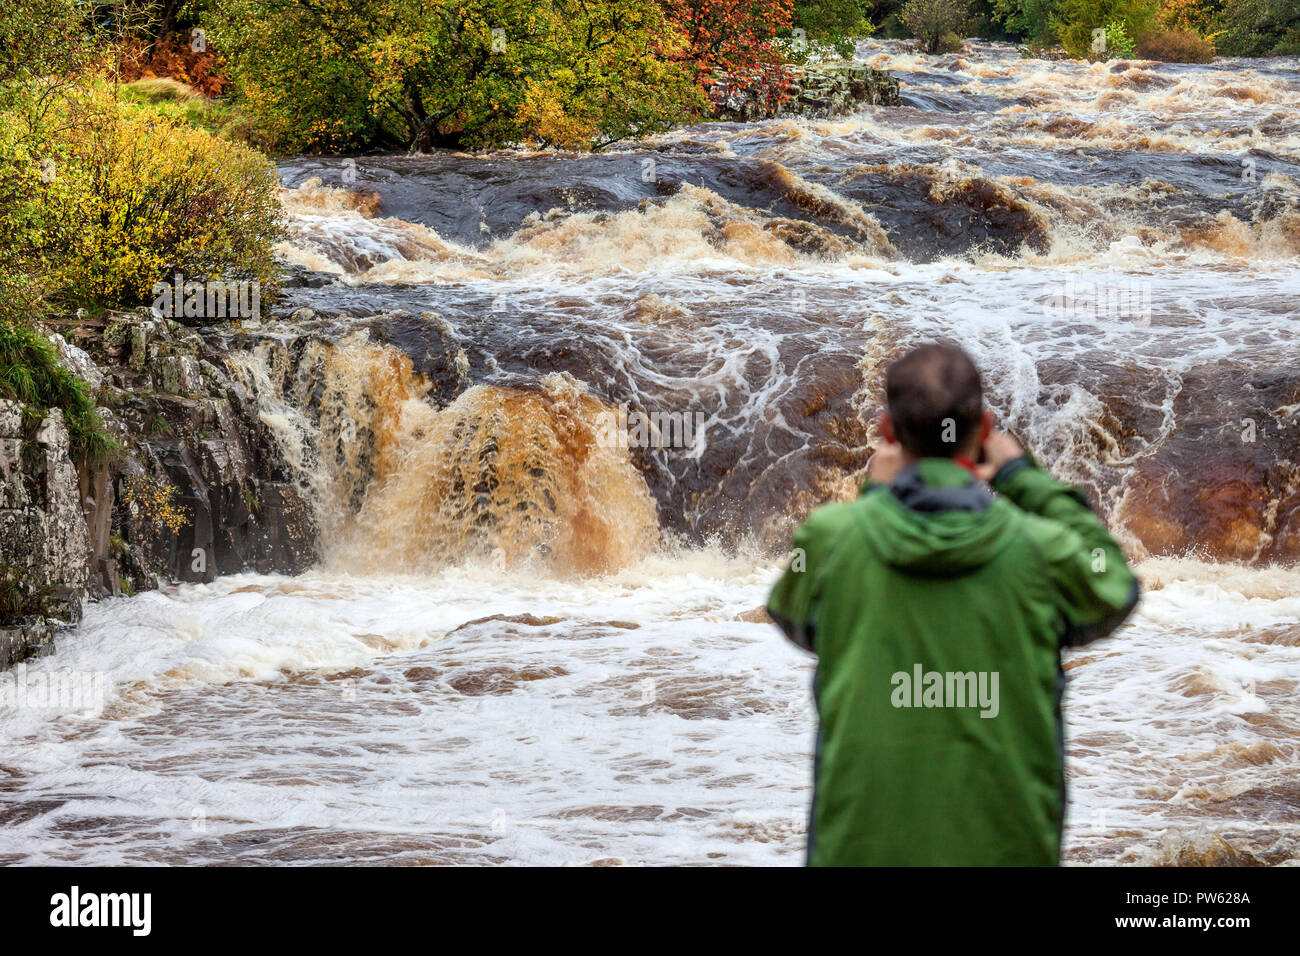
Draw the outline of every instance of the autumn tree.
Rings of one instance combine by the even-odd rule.
[[[742,87],[758,91],[772,107],[783,97],[788,87],[785,53],[777,41],[778,32],[791,29],[793,0],[661,0],[669,21],[679,29],[684,38],[684,44],[668,56],[689,69],[697,82],[715,99],[723,97],[734,88]]]
[[[688,71],[675,60],[681,44],[660,7],[635,0],[225,0],[206,16],[215,39],[226,50],[239,94],[281,151],[330,150],[400,144],[410,148],[489,146],[531,140],[559,145],[598,146],[618,139],[655,132],[698,113],[703,103]]]

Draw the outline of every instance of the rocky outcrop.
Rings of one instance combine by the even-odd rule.
[[[57,620],[48,620],[35,616],[29,616],[16,622],[13,626],[0,628],[0,672],[31,657],[43,656],[53,652],[55,634],[66,624]]]
[[[69,455],[69,437],[58,409],[34,422],[16,402],[0,400],[0,535],[0,620],[7,626],[0,630],[0,669],[49,649],[59,622],[73,623],[80,618],[81,598],[89,581],[90,537],[82,514],[77,476]]]
[[[37,590],[65,586],[75,589],[84,588],[88,581],[89,542],[86,526],[82,516],[77,476],[69,455],[69,439],[60,410],[53,410],[33,427],[26,423],[22,406],[10,401],[0,401],[0,468],[5,478],[0,497],[0,534],[4,565]]]
[[[849,114],[865,106],[895,106],[900,104],[899,82],[888,74],[859,63],[828,62],[789,67],[790,93],[780,104],[773,107],[765,90],[759,86],[729,77],[720,77],[711,94],[715,102],[714,117],[721,120],[748,122],[783,115],[795,115],[810,118],[824,118]]]
[[[73,461],[61,414],[56,410],[36,421],[15,402],[0,401],[0,469],[5,474],[0,508],[0,669],[49,648],[56,627],[79,619],[81,601],[154,587],[161,581],[211,581],[216,575],[244,571],[298,573],[315,559],[315,533],[311,513],[292,482],[251,397],[226,373],[223,347],[203,334],[147,313],[111,313],[96,321],[53,323],[60,330],[51,336],[69,369],[88,382],[101,405],[100,417],[122,448],[110,464],[97,467]]]
[[[103,391],[112,407],[108,416],[118,425],[126,452],[114,469],[110,499],[123,501],[107,523],[98,514],[91,518],[92,527],[112,529],[107,554],[101,536],[92,542],[98,559],[120,558],[122,572],[136,588],[149,586],[154,574],[181,581],[210,581],[218,574],[248,571],[298,573],[314,560],[314,532],[308,514],[251,397],[225,372],[225,348],[195,331],[145,313],[113,313],[99,326],[78,328],[78,344],[92,354],[105,374]],[[166,503],[149,497],[166,488]],[[105,573],[100,580],[104,590],[113,588]],[[83,484],[93,486],[95,476],[83,475]]]

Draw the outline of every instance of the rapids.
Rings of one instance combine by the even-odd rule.
[[[230,362],[316,510],[321,562],[298,579],[244,574],[98,603],[48,657],[21,674],[104,673],[111,688],[101,712],[0,711],[0,862],[799,863],[812,746],[811,663],[757,616],[793,526],[819,501],[852,494],[870,455],[882,367],[909,344],[941,336],[973,352],[998,416],[1059,474],[1086,487],[1136,562],[1148,592],[1135,618],[1111,639],[1068,656],[1069,862],[1276,863],[1300,861],[1300,417],[1300,69],[1294,60],[1085,64],[1021,59],[1007,46],[973,42],[963,55],[927,57],[873,40],[857,55],[900,78],[904,104],[836,119],[704,124],[596,155],[512,152],[292,160],[281,165],[290,234],[281,255],[304,272],[270,322],[220,333],[238,350]],[[661,423],[644,442],[609,442],[606,426],[636,412]],[[673,427],[698,421],[691,441]]]

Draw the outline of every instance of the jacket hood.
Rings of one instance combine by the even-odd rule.
[[[927,457],[911,465],[898,476],[885,493],[875,495],[880,505],[872,510],[870,538],[884,562],[909,573],[926,576],[951,576],[970,572],[992,561],[1005,545],[1012,514],[981,481],[953,460]]]

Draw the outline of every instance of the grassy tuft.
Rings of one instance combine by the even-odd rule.
[[[99,467],[111,460],[120,446],[104,428],[87,383],[70,373],[60,362],[56,346],[36,329],[8,319],[0,319],[0,396],[20,402],[29,416],[39,418],[53,408],[61,409],[70,438],[73,455],[93,467]]]

